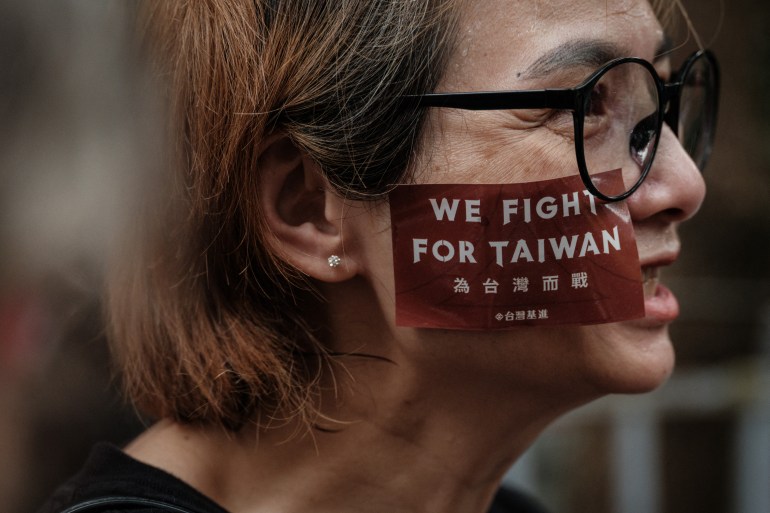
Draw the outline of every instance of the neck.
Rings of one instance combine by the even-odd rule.
[[[236,434],[222,432],[212,428],[183,426],[166,421],[158,424],[126,450],[140,460],[165,469],[192,485],[233,513],[265,511],[296,512],[311,510],[321,512],[367,511],[436,512],[480,513],[486,510],[504,472],[560,411],[528,399],[497,401],[502,393],[471,387],[436,386],[435,379],[428,379],[399,365],[367,360],[347,365],[354,388],[339,387],[336,407],[327,412],[331,420],[320,421],[320,428],[296,437],[297,425],[260,429],[249,427]]]
[[[554,418],[592,397],[593,392],[577,386],[554,388],[541,378],[549,369],[529,368],[527,355],[548,343],[519,345],[509,337],[499,343],[475,340],[466,333],[457,334],[396,328],[372,312],[362,311],[363,305],[377,303],[369,298],[351,305],[340,299],[329,303],[339,307],[329,315],[334,341],[327,341],[337,354],[323,380],[322,414],[314,428],[304,431],[295,424],[267,428],[247,427],[236,433],[225,433],[212,428],[183,426],[167,422],[158,424],[126,450],[138,459],[172,472],[234,513],[273,511],[284,513],[303,512],[400,512],[485,513],[504,473]],[[501,350],[506,360],[513,360],[501,365]]]

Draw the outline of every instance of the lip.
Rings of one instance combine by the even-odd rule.
[[[641,260],[642,283],[644,295],[645,316],[642,323],[654,326],[665,325],[675,320],[679,314],[679,304],[675,295],[661,282],[660,275],[662,269],[674,263],[678,256],[678,246],[676,249],[648,256]]]

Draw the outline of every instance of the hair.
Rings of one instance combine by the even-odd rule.
[[[454,0],[404,1],[380,0],[232,0],[149,1],[140,8],[140,28],[155,66],[166,86],[170,123],[168,170],[174,175],[168,194],[176,200],[163,212],[149,214],[163,220],[136,250],[122,257],[108,287],[111,344],[126,393],[140,412],[151,417],[212,424],[235,430],[260,415],[298,417],[311,426],[317,412],[318,374],[328,352],[320,341],[321,327],[312,325],[307,314],[322,308],[322,302],[298,274],[269,252],[268,233],[257,200],[260,150],[266,137],[280,132],[312,158],[338,193],[355,198],[382,198],[391,185],[403,180],[417,146],[424,113],[400,107],[400,97],[434,89],[451,50],[457,11]]]
[[[685,30],[687,38],[692,37],[698,49],[703,50],[706,48],[689,15],[687,10],[681,0],[649,0],[652,8],[661,24],[670,37],[681,29]]]

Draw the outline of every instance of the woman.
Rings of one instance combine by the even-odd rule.
[[[122,451],[101,446],[80,475],[59,491],[44,511],[60,511],[83,501],[133,495],[138,510],[179,509],[205,512],[310,511],[487,511],[505,471],[552,420],[569,410],[608,393],[654,390],[671,373],[674,357],[666,326],[677,316],[676,299],[659,281],[659,269],[677,260],[677,226],[697,212],[706,190],[699,170],[710,148],[713,112],[661,84],[676,78],[654,7],[642,0],[559,0],[286,2],[279,0],[251,2],[155,2],[147,6],[147,35],[169,84],[177,197],[154,236],[112,286],[110,307],[115,351],[129,394],[141,412],[159,421]],[[579,198],[593,211],[606,201],[633,227],[638,304],[625,312],[549,324],[546,309],[528,325],[485,330],[468,316],[468,330],[423,317],[420,329],[400,318],[401,278],[394,252],[396,214],[389,211],[388,193],[426,184],[486,184],[567,183],[574,178],[588,192]],[[591,76],[594,82],[558,98],[423,96],[433,90],[441,93],[575,88]],[[714,86],[697,89],[710,107],[716,88],[716,70],[710,56],[689,63]],[[466,197],[466,221],[481,219],[477,204]],[[597,174],[619,167],[620,185]],[[690,154],[663,120],[665,108]],[[468,262],[479,256],[466,245],[462,254]],[[437,247],[438,260],[449,259],[448,248]],[[423,255],[419,241],[413,243],[415,262]],[[615,59],[634,55],[652,64]],[[566,192],[563,217],[571,217]],[[635,303],[633,293],[615,302]]]

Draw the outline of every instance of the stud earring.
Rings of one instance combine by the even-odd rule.
[[[327,260],[330,267],[335,268],[339,267],[340,263],[341,264],[342,260],[339,256],[335,255],[330,255]]]

